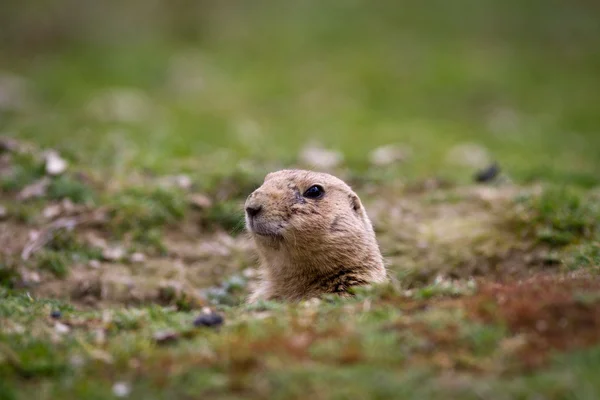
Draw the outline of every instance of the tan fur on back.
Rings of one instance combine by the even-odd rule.
[[[252,193],[246,201],[246,209],[261,209],[253,218],[246,212],[246,226],[254,240],[259,255],[261,280],[256,290],[251,294],[249,301],[254,302],[260,299],[290,300],[295,301],[330,293],[346,294],[348,289],[353,286],[387,281],[387,274],[371,223],[358,197],[345,182],[329,174],[300,170],[284,170],[268,174],[262,186]],[[316,184],[324,189],[323,198],[313,199],[304,197],[305,190]]]

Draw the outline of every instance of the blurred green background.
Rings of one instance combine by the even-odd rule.
[[[142,168],[158,173],[231,171],[243,160],[276,161],[283,165],[293,165],[301,148],[314,139],[344,155],[347,165],[358,172],[369,170],[369,153],[379,146],[395,143],[412,148],[412,157],[391,171],[399,178],[420,179],[435,175],[459,181],[471,179],[472,166],[449,161],[448,155],[456,145],[471,143],[484,149],[518,182],[541,179],[592,186],[600,182],[600,3],[593,1],[530,0],[388,1],[242,1],[135,0],[98,2],[89,0],[33,1],[3,0],[0,6],[0,132],[56,148],[83,164],[116,174]]]

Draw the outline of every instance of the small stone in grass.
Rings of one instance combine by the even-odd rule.
[[[410,157],[411,151],[408,147],[399,145],[390,144],[390,145],[381,146],[372,151],[369,157],[372,164],[376,166],[385,166],[404,161]]]
[[[129,396],[130,392],[131,392],[131,388],[129,384],[125,382],[117,382],[113,385],[112,389],[113,393],[116,397],[120,397],[120,398]]]
[[[44,197],[47,193],[48,188],[51,182],[51,180],[47,177],[43,177],[43,178],[28,185],[23,188],[17,195],[17,200],[23,201],[28,200],[33,198],[37,198]]]
[[[69,333],[71,329],[70,328],[68,325],[63,324],[59,322],[56,322],[54,328],[55,326],[55,331],[60,334],[65,334]]]
[[[134,252],[130,257],[130,262],[137,264],[142,263],[144,263],[146,260],[146,256],[142,253],[138,252]]]
[[[210,198],[207,196],[203,194],[199,193],[196,193],[189,196],[189,201],[191,205],[198,209],[202,210],[203,209],[209,208],[212,206],[212,202]]]
[[[499,164],[495,163],[481,170],[476,173],[474,178],[476,182],[480,183],[484,183],[492,181],[500,174],[500,169]]]
[[[199,327],[217,327],[223,324],[224,320],[222,316],[216,313],[212,312],[210,313],[206,313],[201,315],[194,320],[194,326]]]
[[[66,171],[68,165],[67,161],[62,158],[57,151],[51,150],[46,152],[45,159],[45,168],[48,175],[56,176],[61,174]]]
[[[179,339],[180,336],[178,332],[170,330],[163,330],[155,333],[153,337],[155,341],[159,344],[166,344],[174,342]]]
[[[62,317],[62,313],[58,310],[52,310],[50,314],[51,318],[56,319],[60,319]]]
[[[126,253],[125,249],[119,246],[115,246],[117,247],[109,247],[104,249],[102,253],[103,258],[108,261],[118,261],[124,258],[126,254]]]

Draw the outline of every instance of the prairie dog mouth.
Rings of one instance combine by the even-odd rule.
[[[283,230],[281,225],[276,223],[267,223],[259,221],[253,218],[249,218],[247,222],[248,230],[253,234],[260,236],[281,239],[283,238],[282,231]]]

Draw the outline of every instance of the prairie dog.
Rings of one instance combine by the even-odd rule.
[[[327,293],[347,294],[347,289],[353,286],[387,281],[387,273],[371,222],[359,198],[345,182],[329,174],[303,170],[281,170],[267,175],[262,185],[248,197],[245,204],[246,226],[255,243],[260,261],[261,282],[247,301],[254,302],[261,299],[295,301],[315,297]]]

